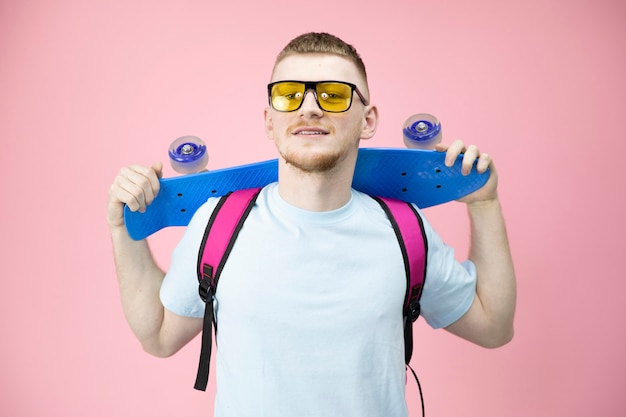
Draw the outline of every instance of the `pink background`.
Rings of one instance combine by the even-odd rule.
[[[170,140],[189,133],[204,138],[210,149],[212,169],[274,157],[273,144],[264,137],[262,118],[266,84],[275,55],[290,38],[309,30],[329,30],[357,46],[368,65],[373,101],[379,105],[382,120],[377,137],[366,146],[402,146],[400,126],[412,113],[429,112],[441,118],[446,142],[459,137],[493,154],[501,176],[501,197],[506,213],[519,282],[519,298],[515,340],[495,352],[478,348],[420,323],[413,362],[424,387],[428,416],[622,416],[626,407],[623,390],[626,385],[624,308],[625,272],[618,264],[626,246],[626,229],[623,215],[626,89],[626,6],[619,0],[504,1],[349,1],[325,0],[309,3],[274,0],[256,2],[156,1],[2,1],[0,5],[0,162],[2,189],[0,288],[0,416],[211,416],[213,384],[206,394],[192,390],[199,345],[197,340],[172,359],[160,360],[144,354],[128,329],[121,311],[105,216],[108,187],[121,165],[165,160]],[[429,218],[462,257],[467,251],[467,224],[463,206],[454,203],[426,210]],[[164,268],[181,229],[163,231],[152,239],[153,250]],[[415,384],[409,380],[411,415],[419,416]]]

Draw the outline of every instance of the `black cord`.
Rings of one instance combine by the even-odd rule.
[[[412,373],[417,383],[418,389],[419,389],[420,399],[421,403],[422,417],[425,417],[425,413],[424,400],[422,389],[419,379],[416,373],[413,369],[409,364],[405,365],[409,368]]]

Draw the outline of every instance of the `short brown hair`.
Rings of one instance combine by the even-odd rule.
[[[359,54],[355,48],[341,39],[331,34],[320,32],[311,32],[300,35],[289,42],[278,55],[275,62],[275,65],[288,56],[296,54],[311,54],[316,53],[337,55],[348,59],[354,63],[366,82],[367,84],[367,76],[365,66]]]

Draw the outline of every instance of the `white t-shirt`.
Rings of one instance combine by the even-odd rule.
[[[217,324],[216,380],[217,386],[215,417],[311,416],[406,417],[404,348],[402,308],[406,287],[406,278],[400,249],[390,223],[379,204],[368,196],[353,190],[350,202],[340,209],[328,212],[311,212],[291,206],[280,197],[276,183],[262,190],[237,239],[220,279],[214,304]],[[475,267],[469,262],[455,262],[453,250],[444,244],[428,223],[424,221],[428,244],[427,273],[421,301],[422,316],[434,328],[444,327],[459,319],[469,308],[475,295]],[[205,228],[218,199],[210,199],[194,216],[184,236],[174,252],[171,264],[161,290],[161,299],[167,309],[181,316],[203,317],[204,305],[198,295],[197,266],[198,252]]]

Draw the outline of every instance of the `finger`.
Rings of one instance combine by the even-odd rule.
[[[462,174],[467,175],[470,173],[475,161],[479,158],[480,154],[478,147],[474,145],[469,145],[466,149],[464,153],[462,164]]]
[[[445,162],[446,166],[451,167],[455,162],[458,156],[465,151],[465,146],[462,140],[457,140],[452,142],[450,146],[447,148]]]
[[[127,174],[128,180],[140,187],[144,194],[145,198],[145,204],[150,205],[160,190],[160,184],[159,179],[162,174],[162,163],[157,163],[150,167],[134,165],[128,168]]]
[[[476,166],[478,172],[481,173],[485,172],[491,165],[492,164],[492,160],[490,155],[486,153],[481,153],[478,160]]]
[[[135,171],[124,169],[123,174],[118,175],[112,187],[112,191],[113,197],[122,203],[128,206],[131,211],[135,211],[144,212],[151,197],[150,196],[152,194],[151,187],[145,185],[149,183],[149,182],[146,178],[136,173]],[[149,197],[145,194],[148,193]]]
[[[131,210],[135,211],[144,212],[147,206],[153,201],[157,194],[160,186],[157,174],[152,168],[135,165],[122,168],[115,180],[114,184],[116,185],[117,197],[121,201],[128,205]]]

